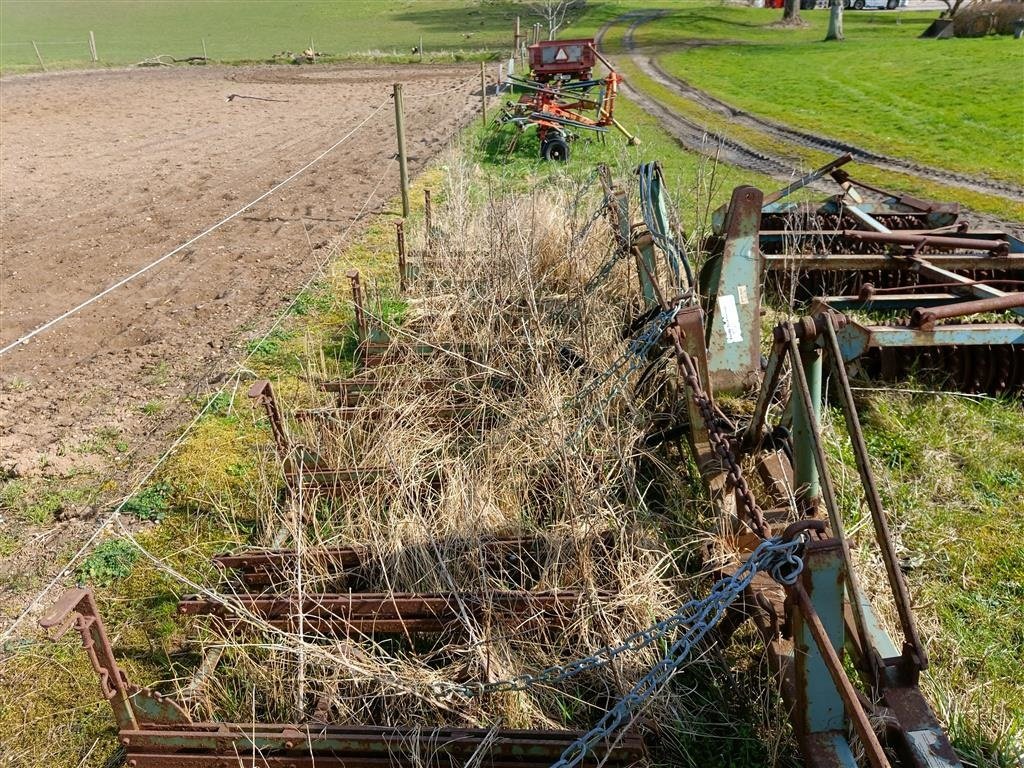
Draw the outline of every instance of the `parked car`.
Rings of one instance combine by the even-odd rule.
[[[844,0],[844,8],[849,9],[861,10],[868,9],[877,9],[894,10],[900,7],[905,7],[907,4],[907,0]]]

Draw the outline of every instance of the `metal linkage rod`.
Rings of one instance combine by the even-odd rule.
[[[860,703],[857,692],[849,678],[843,665],[806,591],[799,582],[787,588],[787,592],[793,597],[822,656],[831,677],[844,702],[846,711],[852,721],[854,729],[861,741],[872,768],[891,768],[890,764],[867,715]]]
[[[989,312],[997,312],[1024,307],[1024,292],[966,302],[953,303],[943,306],[929,308],[919,307],[913,310],[911,320],[911,327],[927,330],[933,329],[939,320],[964,317],[973,314]]]
[[[853,396],[831,314],[826,312],[824,326],[831,367],[839,386],[840,402],[854,454],[858,471],[870,512],[877,542],[880,548],[889,583],[895,598],[897,611],[905,640],[915,655],[917,668],[922,670],[928,667],[927,652],[919,636],[907,586],[899,565],[887,519],[872,471],[867,447],[856,410]]]
[[[830,526],[834,537],[840,542],[844,559],[847,564],[846,575],[851,597],[850,602],[858,635],[864,646],[868,641],[867,622],[864,615],[864,607],[857,598],[862,592],[852,566],[852,558],[846,537],[844,520],[839,506],[821,438],[820,426],[800,353],[797,332],[792,322],[784,324],[787,339],[786,343],[791,365],[793,386],[810,423],[809,435],[813,457],[819,475],[822,497],[829,515]]]

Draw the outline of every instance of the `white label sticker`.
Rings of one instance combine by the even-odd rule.
[[[718,297],[717,301],[724,326],[725,336],[726,343],[737,343],[743,340],[739,316],[736,304],[735,297],[731,294],[726,294]]]
[[[745,305],[749,303],[747,287],[745,285],[741,285],[737,287],[737,297],[739,305]]]

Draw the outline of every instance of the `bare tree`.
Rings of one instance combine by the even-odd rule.
[[[830,12],[828,28],[825,41],[841,41],[844,39],[843,26],[843,18],[844,0],[830,0]]]
[[[942,17],[949,18],[953,18],[962,6],[969,5],[972,0],[941,0],[946,6],[946,10],[941,15]]]
[[[785,0],[784,7],[783,22],[797,25],[802,24],[802,20],[800,16],[800,0]]]
[[[548,30],[548,40],[554,40],[558,30],[565,22],[566,15],[571,8],[576,7],[577,3],[573,0],[544,0],[540,2],[534,2],[529,6],[534,13],[545,20]]]

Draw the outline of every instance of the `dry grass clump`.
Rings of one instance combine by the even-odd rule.
[[[575,660],[669,615],[689,595],[661,529],[672,522],[652,511],[635,487],[643,423],[631,405],[628,383],[598,377],[623,351],[624,268],[591,293],[580,289],[610,258],[608,226],[588,219],[600,200],[574,205],[577,189],[473,200],[471,169],[451,168],[446,206],[435,210],[435,228],[425,237],[403,324],[389,322],[377,308],[389,299],[371,289],[367,304],[372,339],[425,349],[428,353],[388,351],[382,365],[359,374],[374,387],[359,398],[357,410],[319,410],[288,421],[290,445],[281,465],[300,472],[286,502],[260,512],[255,542],[296,549],[296,563],[270,591],[310,599],[329,593],[440,593],[452,595],[463,619],[441,632],[395,635],[325,632],[312,622],[279,628],[237,606],[230,575],[219,588],[222,601],[236,609],[226,628],[207,623],[205,647],[223,649],[218,679],[189,701],[197,716],[231,720],[310,720],[391,725],[493,725],[539,728],[587,727],[659,658],[654,646],[560,685],[472,698],[442,688],[445,683],[493,681]],[[510,591],[572,593],[552,621],[492,605],[493,596]],[[359,567],[341,576],[323,563],[325,547],[351,547],[363,554]],[[313,470],[362,470],[358,477],[334,493],[318,487]],[[306,379],[315,383],[324,380],[314,355]],[[293,398],[303,405],[318,396],[314,388]],[[519,539],[515,545],[495,546],[498,538]]]

